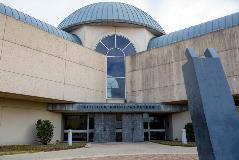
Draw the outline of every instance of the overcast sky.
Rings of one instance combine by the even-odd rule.
[[[185,28],[194,25],[227,15],[232,13],[239,12],[239,0],[120,0],[121,2],[131,4],[143,10],[152,16],[163,28],[167,33]],[[115,1],[119,1],[119,0],[0,0],[4,4],[23,12],[29,14],[29,15],[48,23],[54,26],[58,26],[58,25],[63,19],[76,10],[86,5],[91,4],[97,2]]]

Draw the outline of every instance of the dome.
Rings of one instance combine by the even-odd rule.
[[[118,2],[99,2],[101,3],[97,3],[91,4],[77,10],[70,15],[66,18],[59,24],[58,28],[68,31],[74,30],[77,27],[84,24],[106,25],[121,26],[129,26],[144,27],[149,30],[149,31],[155,35],[161,35],[165,34],[164,30],[162,28],[152,17],[142,10],[131,5]]]

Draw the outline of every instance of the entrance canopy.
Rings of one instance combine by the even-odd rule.
[[[49,111],[60,112],[74,112],[93,113],[104,113],[108,112],[113,113],[121,112],[128,113],[136,113],[134,112],[142,113],[146,113],[144,112],[151,113],[169,113],[182,112],[187,110],[187,106],[185,105],[171,105],[159,103],[74,103],[72,104],[49,104],[48,109]]]

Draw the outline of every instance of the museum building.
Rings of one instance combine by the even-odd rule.
[[[48,119],[55,125],[53,141],[67,141],[67,133],[69,129],[73,130],[73,141],[102,142],[138,142],[156,140],[181,140],[181,131],[187,123],[192,122],[187,105],[187,98],[182,71],[182,65],[186,63],[185,51],[187,47],[193,47],[201,56],[206,48],[215,48],[220,56],[236,105],[238,105],[239,83],[239,12],[174,32],[166,34],[160,24],[144,11],[131,5],[117,2],[101,2],[88,5],[77,10],[68,16],[56,27],[50,25],[35,18],[0,3],[0,145],[36,143],[35,124],[38,119]]]

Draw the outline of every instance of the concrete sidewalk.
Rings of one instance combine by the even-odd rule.
[[[6,156],[2,156],[1,155],[0,160],[54,160],[69,159],[78,158],[99,157],[111,156],[126,155],[148,155],[169,154],[197,154],[197,150],[196,147],[188,147],[172,146],[162,145],[154,143],[147,142],[143,142],[141,143],[108,143],[98,144],[90,143],[84,148],[60,151],[46,152],[42,152],[27,154],[12,155]]]

